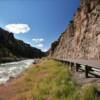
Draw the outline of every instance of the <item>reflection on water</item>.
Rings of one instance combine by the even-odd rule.
[[[25,60],[21,61],[8,63],[2,64],[0,66],[0,84],[7,82],[11,77],[15,77],[19,75],[19,74],[25,70],[31,65],[34,60],[30,59],[29,60]]]

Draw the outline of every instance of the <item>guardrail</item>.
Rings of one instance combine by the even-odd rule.
[[[89,74],[90,74],[98,78],[100,78],[100,62],[95,60],[91,60],[77,59],[78,60],[74,59],[57,59],[53,58],[53,59],[61,62],[69,65],[71,68],[72,70],[74,68],[76,71],[77,73],[80,69],[81,70],[85,72],[85,77],[88,78],[89,78]]]

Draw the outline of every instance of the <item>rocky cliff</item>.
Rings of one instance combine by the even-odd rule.
[[[21,57],[26,58],[36,58],[41,57],[45,55],[45,53],[40,50],[36,48],[31,47],[30,45],[23,42],[24,41],[19,40],[14,37],[13,33],[10,33],[0,28],[0,59],[3,58],[23,58]]]
[[[53,43],[52,42],[51,48],[49,54],[50,57],[61,58],[74,58],[79,59],[77,58],[86,59],[95,59],[100,60],[100,0],[80,0],[80,6],[77,11],[73,19],[70,23],[68,28],[63,32],[58,40]]]

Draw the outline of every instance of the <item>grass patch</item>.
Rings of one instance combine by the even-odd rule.
[[[96,96],[95,88],[91,85],[87,85],[81,88],[77,87],[71,79],[71,73],[67,66],[59,62],[54,61],[52,60],[48,60],[50,61],[45,61],[39,65],[35,67],[30,69],[25,75],[23,81],[19,85],[23,87],[18,90],[18,95],[20,95],[21,99],[22,100],[99,100]]]

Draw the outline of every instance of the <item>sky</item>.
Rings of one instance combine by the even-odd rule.
[[[0,27],[1,27],[9,31],[9,32],[13,32],[15,37],[18,39],[22,40],[27,43],[29,43],[31,46],[36,47],[44,51],[48,50],[50,47],[52,42],[53,42],[58,39],[58,38],[62,32],[64,32],[68,25],[70,21],[71,20],[72,20],[74,15],[76,11],[79,6],[80,2],[79,0],[0,0]]]

